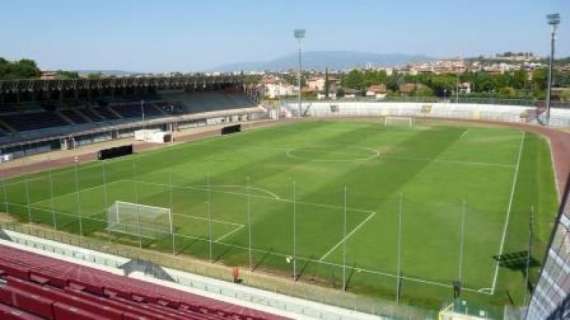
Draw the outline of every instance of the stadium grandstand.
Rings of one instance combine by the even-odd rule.
[[[77,146],[133,136],[135,131],[143,127],[175,131],[207,124],[206,120],[219,123],[240,120],[251,120],[259,116],[257,105],[259,96],[256,88],[245,83],[243,77],[235,76],[213,77],[105,79],[101,80],[28,80],[0,81],[0,154],[9,154],[14,158],[56,150],[72,149]]]

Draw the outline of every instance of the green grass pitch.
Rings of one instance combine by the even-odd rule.
[[[380,122],[349,120],[344,121],[311,121],[252,130],[234,135],[207,139],[105,162],[94,162],[69,168],[6,180],[3,191],[6,210],[25,221],[30,219],[72,232],[82,232],[93,237],[111,237],[116,241],[139,245],[137,238],[107,233],[105,211],[117,200],[172,208],[176,232],[174,247],[177,254],[187,254],[206,259],[210,258],[209,234],[211,230],[213,260],[232,265],[249,266],[248,244],[251,236],[253,268],[290,275],[292,266],[285,259],[293,254],[293,214],[295,210],[297,268],[301,279],[339,287],[342,282],[342,265],[345,260],[348,290],[387,299],[395,299],[398,269],[401,273],[401,301],[435,309],[450,298],[452,281],[462,278],[465,297],[490,306],[498,306],[511,299],[520,304],[524,296],[523,271],[516,268],[498,267],[493,255],[527,250],[529,211],[534,210],[534,260],[541,261],[556,207],[556,194],[548,143],[542,137],[509,128],[467,126],[420,121],[413,127],[384,127]],[[150,249],[172,251],[172,238],[166,237],[155,241],[144,240],[140,243]],[[461,241],[462,216],[464,220],[464,237]],[[460,265],[460,244],[463,248],[463,261]],[[401,233],[397,232],[401,212]],[[398,260],[398,242],[402,250]],[[346,231],[344,226],[346,200]],[[532,276],[539,270],[535,265]]]

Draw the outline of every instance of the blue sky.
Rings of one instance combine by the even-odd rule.
[[[544,19],[547,13],[558,12],[563,16],[559,31],[558,56],[570,56],[570,0],[332,0],[326,1],[294,0],[223,0],[213,1],[199,0],[101,0],[93,1],[71,0],[5,0],[0,9],[0,56],[12,59],[26,57],[34,59],[45,69],[114,69],[134,71],[197,71],[228,63],[247,61],[267,60],[295,51],[296,45],[291,33],[295,27],[307,28],[307,37],[304,44],[306,50],[349,50],[380,53],[425,54],[436,57],[487,54],[505,51],[531,51],[545,56],[548,46],[548,28]]]

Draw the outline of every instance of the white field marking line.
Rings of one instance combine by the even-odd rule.
[[[469,130],[469,128],[467,128],[461,135],[459,138],[460,140],[464,138],[467,134]]]
[[[213,242],[217,243],[227,238],[235,233],[236,233],[241,230],[246,226],[244,225],[240,225],[242,226],[237,226],[235,229],[228,232],[217,239]]]
[[[187,218],[198,220],[206,221],[210,221],[219,224],[230,225],[236,227],[243,227],[246,225],[242,224],[224,220],[214,219],[209,219],[205,217],[190,215],[179,213],[173,213],[173,216],[177,216]]]
[[[416,277],[402,276],[401,278],[409,281],[443,287],[447,288],[451,288],[452,286],[448,284],[430,280],[421,279]],[[363,268],[355,267],[348,265],[346,267],[357,272],[363,272],[383,276],[394,278],[397,278],[397,275],[385,272]],[[298,258],[306,261],[338,267],[342,267],[342,265],[336,263],[318,260],[301,256],[298,256]],[[274,256],[286,258],[291,255],[275,251],[268,252],[268,250],[253,248],[251,249],[256,252],[267,253]],[[234,244],[223,242],[221,238],[218,238],[215,242],[231,248],[245,250],[249,249],[246,247]],[[184,238],[203,241],[208,241],[208,239],[203,237],[180,234],[176,233],[176,237]],[[490,295],[491,293],[481,292],[482,289],[476,289],[465,287],[462,289],[468,291],[475,293]],[[17,204],[10,204],[10,205],[26,207],[25,205]],[[71,216],[75,217],[75,216],[60,212],[59,214]],[[40,210],[46,210],[43,208],[36,208]],[[232,232],[237,232],[237,230],[233,230]],[[183,259],[179,257],[174,258]]]
[[[506,215],[501,241],[499,249],[498,258],[502,255],[504,248],[505,241],[508,228],[510,215],[513,203],[514,196],[519,172],[520,164],[523,151],[526,132],[523,131],[519,147],[519,151],[516,166],[514,171],[514,175]],[[494,294],[498,278],[499,268],[499,262],[497,260],[494,275],[491,288],[491,293]]]
[[[405,276],[401,276],[402,279],[414,282],[447,288],[452,288],[452,285],[436,281],[423,279],[417,277]],[[396,274],[356,267],[350,265],[346,265],[347,269],[353,270],[356,272],[363,272],[371,274],[393,278],[397,278]],[[278,257],[282,257],[284,259],[291,255],[272,250],[252,248],[252,251],[263,253]],[[319,263],[340,268],[342,265],[340,264],[324,261],[314,259],[301,256],[297,256],[298,259],[315,263]],[[218,243],[231,248],[246,250],[250,248],[225,242],[218,241]],[[185,235],[175,234],[178,237],[202,241],[208,241],[208,238]],[[462,289],[470,292],[488,295],[488,293],[481,292],[477,289],[467,287],[463,287]]]
[[[293,154],[294,151],[300,149],[304,148],[308,149],[312,147],[301,147],[288,149],[286,152],[286,156],[293,159],[304,160],[315,162],[344,162],[363,161],[367,161],[376,158],[380,157],[380,152],[372,148],[356,146],[352,146],[353,149],[359,149],[369,151],[373,153],[369,156],[365,158],[343,159],[313,159],[302,157],[297,156]],[[350,152],[342,152],[342,154],[350,155]],[[320,147],[315,147],[312,149],[317,149]]]
[[[397,156],[383,155],[381,158],[401,160],[410,161],[424,161],[437,162],[451,164],[466,165],[481,166],[500,167],[509,168],[513,168],[516,166],[508,164],[504,164],[485,162],[479,162],[465,161],[455,160],[437,159],[423,158],[405,157]]]
[[[281,199],[280,196],[275,193],[263,188],[250,186],[249,185],[249,189],[259,191],[267,194],[273,198],[278,200]],[[213,186],[213,188],[217,187],[222,188],[228,187],[233,188],[237,187],[238,188],[247,189],[248,187],[243,185],[210,185],[210,190]],[[198,187],[206,188],[205,189],[205,190],[209,190],[207,185],[198,185]]]
[[[372,218],[376,215],[376,212],[373,212],[369,215],[361,222],[349,233],[334,246],[322,256],[322,257],[318,260],[322,262],[324,260],[342,244],[346,241],[355,233],[365,224]]]
[[[379,150],[374,149],[369,147],[358,147],[367,150],[373,151],[377,154],[368,159],[342,160],[314,160],[312,161],[325,162],[346,162],[357,161],[370,160],[377,157],[381,158],[392,159],[396,159],[414,161],[429,161],[445,163],[451,164],[466,165],[498,167],[510,168],[514,168],[514,165],[510,164],[506,164],[487,162],[467,161],[425,158],[394,156],[392,156],[389,154],[380,154]],[[301,148],[308,148],[311,146],[291,147],[273,147],[253,146],[249,148],[255,148],[272,150],[285,151],[288,153],[293,150]],[[293,155],[287,154],[288,157],[296,159],[304,159],[306,158],[297,157]],[[336,145],[331,147],[346,147],[346,145]]]
[[[78,191],[74,191],[53,197],[54,198],[52,199],[56,199],[72,195],[77,195],[78,192],[81,195],[82,192],[95,190],[96,189],[104,187],[106,185],[100,184],[102,185],[99,185],[83,189],[81,189]],[[30,205],[41,204],[50,201],[52,198],[48,198],[46,199],[45,199],[30,203]],[[106,186],[112,185],[118,183],[125,181],[126,180],[116,180],[105,184],[107,185]]]
[[[179,213],[172,212],[172,214],[175,218],[178,217],[188,218],[190,219],[206,221],[210,221],[217,224],[228,225],[235,227],[245,227],[245,225],[238,223],[224,220],[214,219],[209,219],[204,217]],[[7,203],[12,206],[17,206],[25,208],[29,207],[31,209],[42,211],[52,212],[50,207],[39,206],[33,206],[31,203],[29,206],[25,204],[11,203]],[[56,209],[56,214],[61,215],[65,215],[75,217],[78,215],[75,215],[71,212],[59,209]],[[100,213],[94,212],[88,212],[92,215],[83,215],[81,216],[87,219],[94,219],[92,218],[88,218]]]
[[[318,207],[333,209],[345,209],[341,206],[330,205],[318,203],[301,201],[296,201],[297,204],[308,205]],[[293,201],[290,199],[281,198],[277,199],[270,197],[252,194],[248,194],[253,198],[266,199],[282,202],[292,203]],[[211,192],[217,193],[228,194],[246,197],[249,195],[244,193],[225,191],[214,190],[210,189]],[[185,189],[201,191],[209,191],[206,189],[190,186],[173,186],[173,188],[178,189]],[[362,209],[347,207],[347,210],[356,212],[367,213],[369,214],[375,212],[371,210]],[[132,180],[128,181],[137,182],[143,184],[153,185],[158,186],[169,186],[166,184],[140,181]],[[247,188],[245,185],[243,189]]]

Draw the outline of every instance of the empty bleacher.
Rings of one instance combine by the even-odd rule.
[[[128,104],[124,104],[109,106],[124,118],[142,118],[142,112],[140,103],[132,103]],[[166,114],[156,108],[154,104],[148,103],[143,104],[144,112],[144,116],[149,118],[152,117],[163,116]]]
[[[187,115],[199,113],[241,108],[255,107],[246,95],[232,92],[217,91],[207,92],[185,92],[181,90],[166,90],[162,92],[150,94],[146,96],[126,97],[107,97],[103,99],[92,100],[70,99],[59,101],[39,101],[5,104],[0,105],[0,145],[5,148],[0,152],[9,153],[12,145],[46,139],[53,139],[53,146],[57,149],[57,141],[69,136],[99,134],[107,128],[111,130],[122,130],[119,137],[125,137],[138,126],[137,122],[142,120],[141,101],[144,101],[144,119],[156,124],[160,122],[159,118],[176,116],[180,122],[186,121]],[[33,147],[29,154],[47,151]],[[99,140],[93,139],[85,139],[94,142]]]
[[[105,121],[105,118],[95,113],[89,108],[82,108],[78,110],[77,111],[81,113],[90,119],[91,121],[96,122],[100,122]]]
[[[69,125],[65,120],[55,113],[45,111],[47,112],[35,112],[21,113],[6,115],[1,115],[0,119],[11,127],[18,131],[25,131],[49,128],[51,127],[64,126]]]
[[[120,118],[114,113],[110,110],[109,111],[108,107],[102,106],[104,107],[99,107],[93,108],[93,111],[104,118],[106,120],[115,120]]]
[[[73,110],[62,110],[61,112],[64,116],[68,118],[75,124],[81,124],[88,123],[89,121],[85,119],[85,118]]]
[[[219,320],[230,319],[234,320],[283,319],[274,315],[165,287],[44,256],[6,246],[0,245],[0,311],[1,319],[47,319],[60,320],[75,319],[79,320],[112,319],[141,319],[172,320],[192,319]],[[11,318],[5,315],[20,312],[20,316]]]

